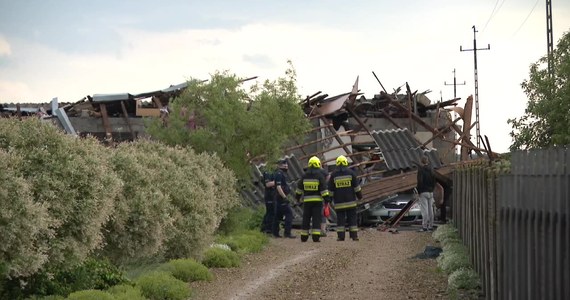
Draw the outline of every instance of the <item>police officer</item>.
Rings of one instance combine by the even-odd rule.
[[[321,169],[321,162],[315,155],[309,159],[307,171],[298,182],[296,193],[297,200],[303,199],[303,214],[302,221],[301,242],[307,242],[309,235],[309,228],[312,228],[311,234],[313,242],[319,242],[321,233],[321,225],[323,204],[323,200],[330,201],[329,192],[326,186],[326,180]]]
[[[263,178],[264,186],[265,190],[264,199],[266,210],[263,220],[262,229],[264,233],[272,234],[273,221],[275,213],[275,194],[276,196],[274,176],[272,172],[265,170],[263,173]]]
[[[358,233],[356,207],[357,206],[356,199],[362,199],[361,187],[358,183],[357,176],[352,170],[348,168],[348,161],[346,157],[342,155],[337,157],[336,162],[337,169],[332,173],[328,183],[329,185],[330,193],[333,199],[335,210],[337,214],[337,241],[344,241],[347,220],[350,238],[358,242]]]
[[[291,234],[293,214],[291,206],[288,197],[290,193],[290,189],[288,185],[288,176],[287,178],[288,165],[287,160],[283,159],[278,161],[278,169],[274,175],[274,179],[276,192],[275,203],[275,217],[273,223],[273,236],[279,238],[280,238],[280,223],[284,216],[285,217],[284,232],[284,236],[288,238],[297,238]]]

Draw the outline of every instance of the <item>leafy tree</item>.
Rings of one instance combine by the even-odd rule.
[[[530,66],[529,79],[524,81],[521,85],[529,99],[525,113],[522,117],[508,120],[513,129],[510,134],[514,141],[509,150],[540,148],[570,144],[570,32],[566,32],[559,41],[553,55],[554,73],[551,77],[546,67],[548,59],[546,55]]]
[[[149,132],[152,136],[170,145],[190,146],[198,152],[214,152],[223,160],[226,166],[233,170],[237,177],[243,179],[249,177],[250,161],[255,158],[264,157],[268,160],[272,160],[283,154],[281,148],[285,142],[307,129],[309,125],[299,104],[300,99],[296,86],[296,74],[291,64],[285,75],[272,82],[268,80],[261,84],[255,84],[248,92],[244,89],[240,78],[226,71],[213,74],[208,82],[193,80],[189,81],[189,85],[181,96],[171,103],[168,119],[164,122],[157,120],[150,125]]]

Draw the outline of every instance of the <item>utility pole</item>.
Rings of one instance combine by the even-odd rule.
[[[473,49],[464,49],[460,45],[460,51],[474,51],[474,77],[475,95],[474,95],[476,115],[476,133],[477,147],[480,148],[480,127],[479,114],[478,79],[477,55],[477,50],[490,50],[490,43],[487,48],[482,48],[478,49],[476,43],[476,35],[477,31],[475,25],[472,26],[474,36],[473,43]],[[465,124],[468,126],[471,124]]]
[[[546,0],[546,12],[547,34],[547,64],[549,76],[553,76],[554,72],[553,59],[553,34],[552,27],[553,29],[552,20],[552,1],[550,0]]]
[[[457,84],[456,79],[456,70],[454,67],[453,74],[454,78],[453,79],[453,84],[447,84],[444,80],[444,85],[449,86],[449,85],[453,85],[454,91],[454,98],[457,98],[456,87],[458,85],[466,85],[466,84],[465,80],[463,83]]]

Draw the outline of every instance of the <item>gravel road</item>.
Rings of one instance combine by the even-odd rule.
[[[343,242],[336,242],[336,235],[333,231],[319,243],[307,242],[302,244],[299,239],[273,239],[263,252],[245,256],[239,269],[214,269],[215,279],[210,282],[197,282],[192,284],[195,299],[229,299],[233,300],[256,299],[435,299],[447,299],[445,292],[447,284],[445,274],[436,271],[436,261],[411,258],[422,251],[428,245],[436,245],[430,233],[421,233],[409,230],[400,231],[397,235],[372,229],[360,230],[360,241],[356,242],[349,239]]]

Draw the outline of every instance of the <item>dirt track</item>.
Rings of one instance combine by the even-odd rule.
[[[195,299],[230,299],[234,300],[251,299],[430,299],[445,299],[446,279],[445,275],[436,271],[436,261],[411,258],[424,250],[425,246],[434,244],[431,234],[412,231],[402,231],[398,234],[392,234],[371,229],[366,229],[360,232],[360,241],[337,242],[333,231],[319,243],[307,242],[302,244],[299,239],[273,239],[263,252],[246,256],[240,268],[232,269],[214,269],[215,281],[192,283]]]

